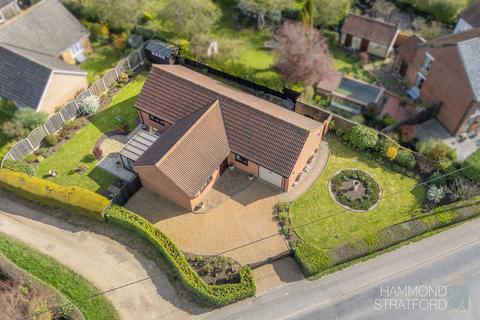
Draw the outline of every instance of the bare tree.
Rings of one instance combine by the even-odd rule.
[[[275,66],[290,84],[302,81],[309,85],[311,85],[323,80],[328,79],[336,74],[325,37],[320,31],[306,26],[300,23],[293,23],[289,22],[282,25],[275,37],[277,44],[277,60]]]

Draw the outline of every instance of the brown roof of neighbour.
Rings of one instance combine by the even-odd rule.
[[[413,62],[416,52],[418,45],[419,45],[425,42],[425,40],[415,34],[411,36],[397,49],[399,54],[405,61],[409,62]]]
[[[390,46],[395,39],[397,35],[398,27],[395,25],[383,22],[367,17],[351,14],[345,19],[345,20],[341,30],[342,33],[346,33],[365,39],[385,45]]]
[[[460,33],[452,34],[437,38],[426,42],[419,46],[426,47],[438,47],[454,45],[455,46],[460,42],[471,39],[476,37],[480,37],[480,28],[476,28],[478,29],[473,29],[465,31]]]
[[[201,191],[212,174],[216,170],[229,154],[230,150],[219,102],[215,101],[211,106],[200,109],[171,126],[161,138],[157,140],[143,156],[136,162],[134,166],[149,165],[154,165],[191,198]]]
[[[214,101],[219,100],[231,151],[241,155],[252,161],[285,177],[290,175],[296,162],[311,131],[321,128],[322,124],[264,100],[229,87],[213,79],[179,65],[156,65],[152,69],[148,78],[137,101],[136,107],[148,113],[156,115],[169,122],[174,123],[198,110],[211,105]]]
[[[464,20],[468,22],[472,27],[479,28],[480,26],[480,1],[477,1],[469,7],[462,11],[459,16]]]

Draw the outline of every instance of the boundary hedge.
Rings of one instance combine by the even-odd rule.
[[[91,191],[76,187],[71,187],[63,186],[19,172],[15,172],[7,169],[0,169],[0,186],[21,196],[27,199],[32,200],[46,206],[52,207],[56,207],[77,212],[97,220],[104,221],[104,211],[110,205],[110,201],[104,197]]]
[[[156,227],[145,219],[134,213],[122,207],[114,205],[105,212],[106,221],[137,233],[151,243],[169,262],[174,268],[178,277],[184,286],[188,290],[202,301],[210,305],[217,306],[224,306],[252,296],[256,293],[256,284],[252,273],[250,267],[243,267],[240,271],[240,283],[220,285],[209,285],[205,283],[189,264],[184,255],[172,241]]]
[[[460,201],[455,203],[439,207],[426,214],[421,215],[410,220],[386,228],[352,243],[347,243],[333,248],[323,249],[317,248],[301,240],[300,239],[294,250],[294,255],[301,268],[303,273],[307,276],[314,276],[324,272],[331,268],[377,252],[437,229],[446,227],[465,220],[475,217],[480,216],[480,195],[468,200]]]

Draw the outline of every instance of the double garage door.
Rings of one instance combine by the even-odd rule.
[[[282,184],[283,178],[282,176],[267,169],[260,166],[259,169],[259,178],[260,178],[272,184],[281,188],[282,188]]]

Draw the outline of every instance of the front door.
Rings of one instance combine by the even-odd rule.
[[[344,42],[345,47],[351,47],[353,39],[353,36],[349,34],[346,34],[345,43]]]
[[[361,42],[359,50],[362,52],[367,52],[368,50],[369,44],[369,40],[365,39],[362,39]]]

